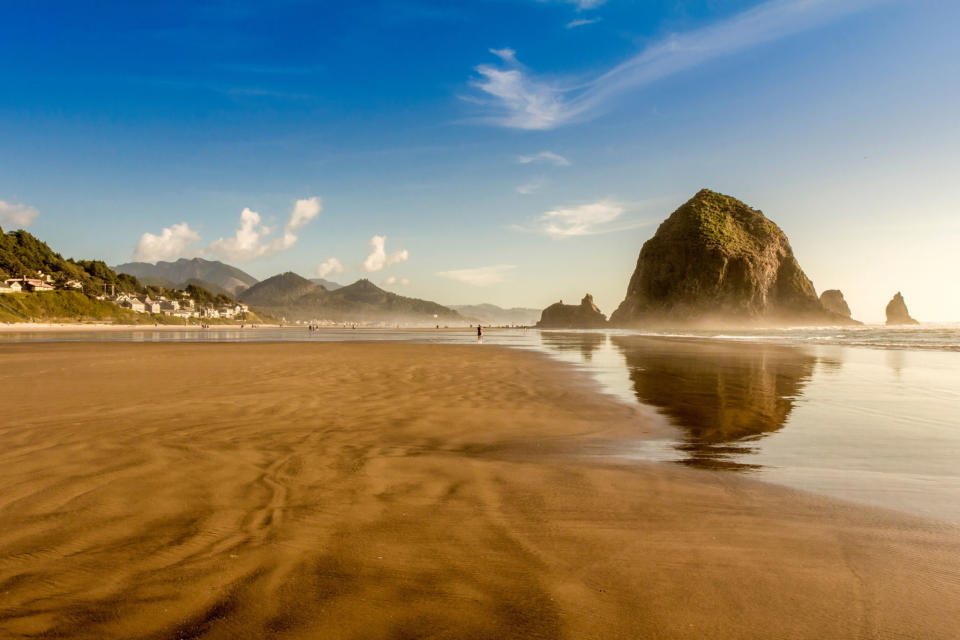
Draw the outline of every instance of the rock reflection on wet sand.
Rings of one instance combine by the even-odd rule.
[[[798,348],[759,344],[729,344],[691,340],[674,340],[636,336],[611,336],[611,342],[624,357],[634,392],[640,402],[657,408],[683,431],[683,439],[677,448],[688,455],[682,463],[699,467],[737,469],[755,468],[749,461],[738,459],[752,450],[750,443],[759,437],[782,428],[818,364],[817,358]]]

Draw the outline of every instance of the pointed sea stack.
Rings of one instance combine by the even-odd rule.
[[[848,317],[826,310],[815,293],[814,286],[801,269],[782,230],[759,211],[730,196],[703,189],[669,216],[642,248],[624,300],[611,317],[611,324],[623,327],[651,327],[761,325],[772,326],[856,323]]]
[[[841,291],[836,289],[822,291],[820,298],[821,305],[828,311],[850,318],[851,316],[851,311]]]
[[[592,295],[587,293],[579,305],[564,305],[562,300],[550,306],[543,310],[540,321],[536,326],[540,328],[562,328],[567,329],[590,328],[601,328],[607,325],[606,317],[594,303]]]
[[[908,310],[901,292],[897,292],[893,297],[886,307],[886,325],[916,325],[920,323],[909,315]]]

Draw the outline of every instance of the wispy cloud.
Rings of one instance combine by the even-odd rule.
[[[495,265],[475,268],[445,271],[436,273],[439,276],[476,286],[487,286],[499,283],[504,280],[505,273],[515,268],[515,265]]]
[[[490,48],[489,52],[501,58],[504,62],[511,63],[516,62],[515,51],[511,48],[495,49]]]
[[[159,235],[147,232],[142,235],[134,250],[133,257],[134,261],[152,262],[181,257],[187,252],[189,248],[200,241],[200,234],[190,228],[186,221],[163,229]]]
[[[571,29],[596,23],[600,21],[600,18],[595,18],[593,19],[576,19],[569,22],[565,25],[566,29]]]
[[[0,226],[11,226],[19,228],[25,228],[31,225],[35,218],[39,215],[39,211],[33,207],[20,204],[13,204],[0,200]]]
[[[317,266],[316,274],[318,278],[324,278],[329,275],[338,274],[344,272],[345,268],[338,258],[332,257]]]
[[[499,114],[484,119],[489,122],[512,128],[535,130],[550,129],[562,124],[571,117],[563,101],[563,90],[544,82],[531,78],[528,73],[520,68],[499,68],[489,65],[478,65],[476,70],[480,77],[471,81],[472,86],[494,98]]]
[[[819,26],[827,22],[874,5],[884,0],[769,0],[764,3],[714,24],[682,33],[673,34],[650,45],[643,51],[615,67],[585,80],[563,82],[536,76],[518,62],[515,55],[500,66],[481,64],[475,68],[478,75],[470,83],[487,96],[487,105],[495,111],[484,120],[505,127],[533,130],[550,129],[592,117],[618,96],[715,58],[730,54]],[[591,8],[596,2],[581,0],[578,8]]]
[[[382,281],[382,285],[387,286],[406,286],[410,284],[410,282],[407,278],[403,278],[395,276],[389,276]]]
[[[624,211],[624,207],[618,203],[608,200],[603,200],[597,202],[574,207],[554,209],[546,212],[539,217],[538,224],[540,231],[554,237],[565,237],[587,235],[608,232],[605,226],[621,217]]]
[[[405,249],[389,254],[385,251],[386,236],[373,236],[370,241],[370,244],[373,249],[364,262],[364,269],[368,272],[375,272],[393,264],[409,260],[409,252]]]
[[[518,194],[525,195],[530,195],[540,190],[543,186],[543,181],[535,181],[519,185],[514,189]]]
[[[581,236],[595,235],[626,231],[653,224],[658,220],[664,208],[674,202],[674,198],[653,198],[645,200],[635,201],[625,203],[609,199],[571,206],[559,207],[549,210],[536,217],[528,224],[516,224],[508,227],[516,231],[537,233],[560,239]]]
[[[571,164],[569,160],[562,155],[549,151],[543,151],[536,154],[530,155],[524,155],[518,156],[517,161],[518,163],[525,164],[544,162],[553,164],[557,166],[568,166]]]
[[[576,5],[578,11],[594,9],[606,3],[607,0],[561,0],[563,3]],[[537,0],[540,2],[545,2],[549,0]]]

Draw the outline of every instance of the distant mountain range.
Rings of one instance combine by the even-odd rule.
[[[392,322],[425,324],[466,321],[457,311],[434,302],[401,296],[381,289],[365,278],[351,284],[331,290],[291,272],[287,272],[260,282],[240,294],[239,299],[252,307],[262,310],[273,316],[293,321],[374,322]]]
[[[427,322],[434,320],[469,322],[493,325],[533,325],[540,319],[540,310],[525,308],[506,309],[492,304],[445,306],[433,302],[406,297],[383,290],[364,279],[347,286],[321,278],[307,279],[291,272],[279,274],[261,282],[241,269],[221,262],[198,258],[182,259],[171,262],[160,261],[156,263],[132,262],[113,267],[116,272],[132,275],[145,285],[181,290],[191,283],[215,294],[228,295],[278,317],[285,317],[289,320],[373,321]]]
[[[322,286],[329,291],[333,291],[337,289],[342,288],[344,285],[321,278],[317,278],[309,280],[314,283]]]
[[[159,261],[155,264],[140,262],[125,263],[114,267],[115,272],[129,274],[146,284],[153,284],[170,288],[183,288],[189,284],[194,284],[215,293],[222,293],[235,297],[242,291],[247,289],[258,283],[257,279],[237,268],[218,261],[210,261],[199,258],[189,259],[182,258],[174,262]]]
[[[491,304],[486,303],[475,305],[451,305],[450,308],[455,310],[469,320],[478,321],[483,324],[500,325],[518,325],[531,326],[537,323],[541,315],[541,310],[529,308],[511,308],[507,309]]]

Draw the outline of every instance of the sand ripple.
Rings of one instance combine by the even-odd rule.
[[[949,527],[832,502],[726,475],[658,465],[623,465],[601,455],[645,434],[648,427],[633,410],[598,394],[587,380],[535,354],[489,348],[382,344],[81,345],[12,345],[0,348],[0,386],[9,400],[0,429],[0,637],[97,638],[452,638],[955,637],[960,613],[960,537]]]

